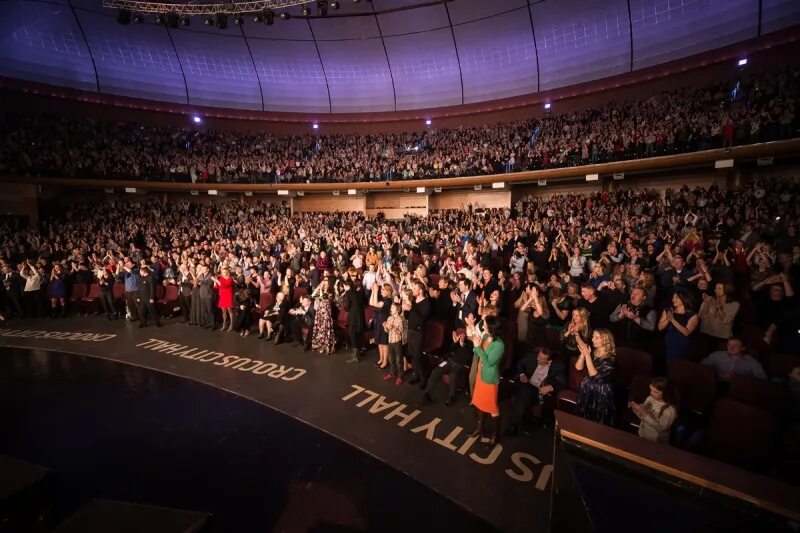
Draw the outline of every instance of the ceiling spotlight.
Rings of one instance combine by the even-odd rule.
[[[214,23],[214,21],[212,17],[206,17],[204,20],[204,25],[208,26],[212,26]]]
[[[253,17],[253,22],[258,23],[264,22],[263,21],[263,15],[261,14],[255,14]]]
[[[243,17],[237,15],[233,20],[234,24],[237,25],[241,25],[245,22],[244,21]]]
[[[228,25],[228,16],[225,14],[218,14],[217,17],[216,21],[216,25],[218,29],[226,29]]]
[[[158,24],[162,24],[164,23],[166,19],[164,14],[158,13],[155,17],[155,23]]]
[[[189,16],[185,15],[180,18],[180,26],[184,27],[188,27],[189,26],[191,22],[191,18]]]
[[[311,12],[310,8],[306,7],[303,7],[302,11],[302,15],[305,17],[306,17],[310,16]]]
[[[266,25],[273,25],[274,23],[274,13],[271,11],[266,11],[264,15],[264,21]]]
[[[425,123],[428,127],[429,126],[432,124],[432,120],[430,119],[426,119]]]
[[[280,18],[283,20],[289,20],[291,17],[290,13],[286,11],[285,11],[280,14]]]
[[[136,24],[140,24],[142,23],[144,19],[143,15],[139,14],[134,14],[132,17],[132,21]]]
[[[129,10],[120,9],[118,12],[117,21],[119,24],[126,25],[130,24],[131,20],[131,14]]]
[[[330,7],[335,10],[339,9],[340,5],[338,1],[333,1],[331,2],[330,3]]]

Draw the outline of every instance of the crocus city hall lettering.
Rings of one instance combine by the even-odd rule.
[[[286,381],[295,381],[306,374],[306,370],[293,367],[264,362],[259,360],[214,351],[191,347],[158,339],[150,339],[135,346],[158,352],[176,356],[204,363],[212,363],[217,366],[234,369],[243,372],[250,372],[256,375],[264,375],[270,378]]]
[[[0,337],[19,338],[45,339],[60,340],[70,340],[92,342],[102,342],[116,337],[116,334],[83,333],[81,332],[65,332],[36,330],[10,329],[8,330],[0,330]]]
[[[427,419],[420,410],[415,410],[397,401],[388,401],[386,397],[358,385],[351,385],[353,391],[341,398],[344,402],[353,400],[358,408],[367,408],[372,415],[379,415],[385,420],[416,434],[423,435],[428,440],[453,452],[468,457],[480,465],[494,465],[503,455],[503,445],[497,444],[490,452],[481,446],[474,446],[480,438],[469,436],[461,426],[449,427],[439,418]],[[544,491],[552,474],[553,468],[552,464],[543,464],[541,460],[530,454],[522,452],[515,452],[510,455],[510,466],[505,470],[505,474],[516,481],[524,483],[533,482],[537,490]]]

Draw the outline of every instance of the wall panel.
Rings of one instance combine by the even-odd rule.
[[[372,193],[367,196],[365,209],[367,216],[372,217],[376,216],[378,212],[384,213],[385,217],[391,220],[402,219],[406,214],[410,214],[425,217],[428,215],[428,211],[429,195],[425,194],[411,193]]]
[[[294,213],[307,212],[344,212],[355,211],[364,212],[366,205],[366,196],[345,196],[347,195],[334,196],[331,194],[308,194],[303,197],[292,197],[292,208]]]
[[[87,91],[97,91],[96,79],[89,50],[81,34],[80,27],[68,6],[39,2],[9,0],[2,3],[3,15],[0,19],[0,75]]]
[[[453,209],[466,209],[469,203],[478,208],[507,208],[511,206],[511,191],[457,191],[445,191],[431,195],[429,203],[430,210]]]

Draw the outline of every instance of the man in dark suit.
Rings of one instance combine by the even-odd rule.
[[[451,293],[455,310],[456,329],[465,327],[465,319],[471,314],[477,318],[479,305],[478,302],[478,293],[472,290],[472,282],[467,279],[463,279],[458,282],[457,290]]]
[[[510,435],[515,435],[519,431],[525,432],[522,424],[534,401],[538,401],[542,406],[541,422],[548,423],[552,421],[558,392],[566,387],[566,373],[564,363],[553,359],[549,349],[541,347],[523,357],[517,365],[517,391],[514,406],[514,417],[511,425],[506,432]]]
[[[290,323],[290,331],[295,344],[303,346],[304,351],[309,351],[311,347],[313,328],[316,313],[309,296],[303,295],[300,300],[300,305],[288,312],[291,318]],[[304,325],[307,329],[307,335],[303,338],[302,329]]]
[[[24,316],[22,304],[22,295],[24,284],[24,280],[14,268],[13,270],[9,264],[3,265],[3,285],[7,301],[13,314],[15,312],[18,317],[23,318]]]
[[[466,379],[468,375],[473,356],[473,344],[467,340],[464,332],[459,333],[452,332],[453,343],[445,360],[436,367],[432,372],[427,384],[422,402],[423,405],[433,403],[432,394],[437,384],[441,383],[441,377],[446,374],[449,375],[449,391],[448,398],[445,402],[445,406],[449,406],[455,401],[456,395],[456,389],[459,382],[467,383]]]
[[[343,301],[343,309],[347,311],[348,336],[349,338],[352,352],[351,357],[345,362],[352,363],[356,363],[360,361],[360,353],[363,343],[363,334],[365,326],[364,314],[365,304],[364,290],[362,284],[357,280],[348,280],[344,282],[345,290]]]
[[[152,276],[149,268],[145,266],[139,269],[140,278],[139,301],[139,328],[145,327],[149,316],[152,316],[156,326],[161,327],[158,315],[154,306],[156,295],[156,282],[154,277]]]
[[[198,279],[201,316],[201,328],[214,330],[216,327],[216,317],[213,305],[213,280],[209,273],[209,266],[203,265],[200,269]]]

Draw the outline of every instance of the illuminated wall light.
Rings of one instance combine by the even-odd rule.
[[[586,181],[598,181],[599,179],[599,174],[587,174],[585,177]]]
[[[742,67],[743,66],[747,65],[748,61],[748,59],[747,58],[743,58],[738,60],[738,66]]]
[[[551,108],[551,104],[549,103],[545,103],[544,105],[544,109],[549,110]]]
[[[432,120],[430,119],[426,119],[425,123],[428,127],[429,126],[432,124]]]
[[[417,187],[416,190],[416,192],[421,194],[424,193],[425,193],[425,187]]]
[[[312,128],[316,130],[319,129],[319,125],[318,123],[314,123],[312,126]]]
[[[347,194],[350,195],[355,195],[357,194],[357,190],[355,189],[348,189]]]
[[[196,124],[200,124],[202,123],[202,119],[200,116],[196,115],[195,114],[192,118],[192,121]]]

